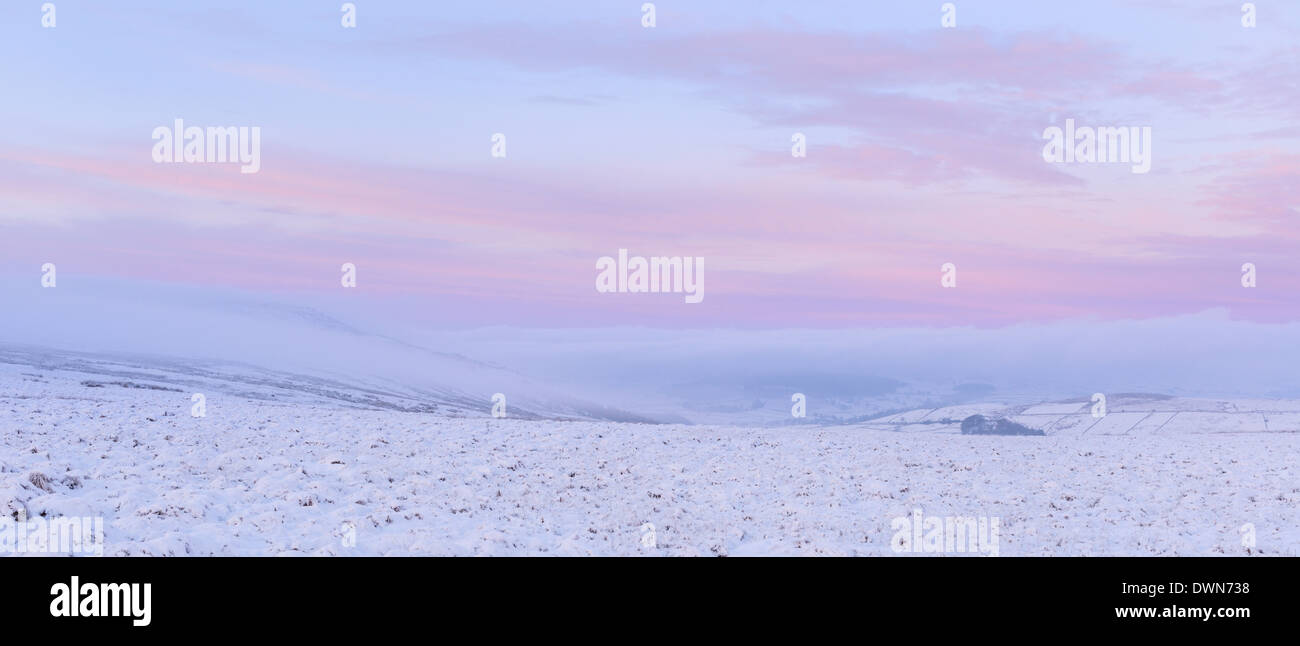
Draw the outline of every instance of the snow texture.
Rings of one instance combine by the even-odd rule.
[[[31,517],[103,516],[107,555],[893,555],[891,521],[921,508],[926,516],[982,516],[1000,519],[1000,555],[1295,555],[1300,547],[1300,483],[1293,458],[1299,443],[1300,401],[1228,401],[1112,396],[1110,415],[1093,419],[1086,401],[1016,406],[972,405],[917,411],[846,426],[729,427],[641,424],[569,419],[492,419],[487,405],[424,410],[338,383],[323,389],[295,379],[256,380],[245,369],[196,373],[9,351],[0,363],[0,508],[13,517],[20,507]],[[960,419],[980,412],[1030,421],[1045,437],[961,436]],[[193,392],[206,392],[206,416],[190,416]],[[1253,547],[1239,533],[1248,522],[1256,533]]]

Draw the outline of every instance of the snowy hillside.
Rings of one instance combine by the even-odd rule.
[[[1132,437],[1153,435],[1174,436],[1188,434],[1246,434],[1257,433],[1300,434],[1300,400],[1274,399],[1245,399],[1221,400],[1182,398],[1150,394],[1113,394],[1107,398],[1108,407],[1104,414],[1093,415],[1091,400],[1073,400],[1028,404],[982,403],[915,410],[881,417],[860,423],[857,427],[876,430],[916,432],[959,433],[961,420],[970,415],[981,414],[1003,417],[1053,436],[1115,435]]]
[[[1124,437],[1071,425],[1072,402],[1020,410],[1021,415],[1052,420],[1059,430],[1046,437],[967,437],[927,420],[957,417],[968,410],[920,411],[858,426],[761,428],[656,425],[585,421],[494,419],[472,406],[424,411],[411,392],[377,387],[340,397],[334,384],[257,371],[216,377],[208,369],[115,364],[66,357],[41,361],[9,350],[0,369],[0,510],[14,518],[103,516],[106,555],[646,554],[650,555],[891,554],[892,521],[921,508],[928,515],[990,516],[1000,518],[1000,555],[1295,554],[1300,550],[1300,482],[1293,457],[1300,446],[1300,433],[1281,431],[1286,423],[1263,402],[1221,402],[1216,413],[1179,400],[1151,402],[1175,413],[1164,424],[1143,416]],[[206,416],[191,417],[191,392],[207,390]],[[1112,416],[1137,415],[1140,402],[1116,399]],[[1245,547],[1238,532],[1247,523],[1258,533],[1255,547]]]
[[[452,347],[428,347],[396,337],[365,315],[365,303],[350,306],[356,319],[345,321],[307,302],[288,299],[282,303],[235,290],[125,281],[70,279],[53,289],[11,282],[0,284],[0,295],[8,308],[0,321],[0,362],[85,373],[84,379],[132,379],[193,392],[214,391],[256,398],[465,415],[488,414],[495,393],[504,393],[511,414],[525,418],[570,418],[640,421],[651,420],[584,397],[503,365],[474,359]]]

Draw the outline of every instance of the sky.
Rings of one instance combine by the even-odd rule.
[[[956,1],[956,27],[942,27],[942,2],[655,2],[655,27],[644,27],[642,1],[448,3],[356,0],[356,28],[343,28],[339,1],[55,2],[57,26],[42,27],[42,2],[9,0],[0,14],[0,269],[5,278],[39,280],[43,263],[56,263],[60,279],[157,281],[307,300],[432,328],[645,326],[667,328],[998,328],[1069,321],[1144,321],[1205,313],[1249,323],[1287,324],[1300,315],[1300,3],[1256,1],[1256,27],[1243,27],[1241,2],[1159,0],[1073,3]],[[152,132],[180,118],[188,125],[260,127],[261,169],[246,175],[235,164],[155,164]],[[1090,126],[1150,127],[1152,170],[1140,175],[1124,164],[1051,164],[1043,160],[1044,130],[1070,120]],[[596,261],[623,248],[633,255],[705,258],[704,301],[686,304],[680,294],[598,293]],[[341,264],[357,266],[357,288],[340,287]],[[956,288],[940,286],[943,264],[957,267]],[[1242,264],[1256,265],[1257,286],[1242,287]],[[791,156],[793,134],[806,137],[806,157]],[[506,157],[491,156],[495,133],[506,136]]]

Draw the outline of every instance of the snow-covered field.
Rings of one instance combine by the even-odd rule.
[[[1300,474],[1295,460],[1300,433],[1250,431],[1249,424],[1226,424],[1232,433],[1212,432],[1223,420],[1125,426],[1155,430],[1121,435],[1067,430],[1044,437],[961,437],[951,425],[919,423],[947,415],[918,410],[911,418],[856,426],[751,428],[497,419],[407,411],[363,409],[352,404],[209,392],[204,417],[191,417],[191,391],[163,383],[0,362],[0,508],[12,518],[23,508],[29,517],[102,516],[107,555],[755,555],[760,554],[891,555],[892,521],[921,508],[925,516],[997,517],[1000,555],[1136,555],[1295,554],[1300,551]],[[1248,551],[1239,532],[1248,523],[1255,527],[1255,547]],[[1075,409],[1058,403],[1047,412],[1058,420]],[[643,544],[647,524],[653,526],[653,546]],[[1182,399],[1160,404],[1196,408]],[[1255,401],[1248,411],[1270,407]]]

